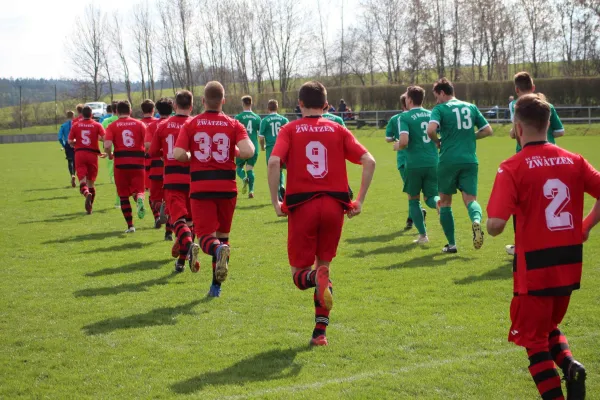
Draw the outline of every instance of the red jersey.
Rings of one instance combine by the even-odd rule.
[[[159,120],[156,118],[152,116],[153,117],[142,117],[140,121],[144,123],[146,126],[147,127],[152,123]]]
[[[78,123],[84,120],[83,116],[82,115],[78,115],[80,116],[75,117],[72,122],[72,126],[73,126]]]
[[[158,125],[152,140],[149,152],[152,158],[161,154],[164,160],[163,189],[178,190],[189,192],[190,186],[190,163],[183,163],[174,159],[173,153],[178,136],[180,131],[183,126],[191,117],[183,115],[176,115],[164,120]]]
[[[600,175],[582,156],[572,153],[546,142],[527,143],[523,150],[501,164],[498,171],[487,209],[489,218],[497,218],[507,221],[512,214],[516,216],[515,248],[516,254],[513,270],[515,295],[552,296],[570,295],[573,290],[579,289],[582,270],[583,216],[584,192],[588,193],[596,198],[600,198]]]
[[[150,155],[149,160],[149,172],[148,172],[150,180],[163,180],[163,170],[164,164],[161,158],[162,154],[159,153],[158,155],[154,156],[149,152]],[[145,139],[144,138],[145,143],[150,143],[152,142],[159,124],[167,119],[155,119],[147,125],[147,129]]]
[[[104,137],[105,133],[104,129],[101,124],[91,119],[81,121],[77,124],[72,126],[68,139],[70,141],[75,141],[74,147],[76,152],[81,151],[88,151],[100,154],[98,142],[100,137]]]
[[[356,164],[360,164],[360,159],[368,150],[360,144],[349,130],[338,124],[322,117],[306,117],[287,124],[280,129],[272,154],[278,157],[286,164],[287,172],[287,181],[284,205],[289,209],[321,195],[328,195],[340,201],[345,207],[349,207],[351,203],[348,191],[348,184],[346,166],[346,160]]]
[[[144,169],[144,161],[145,153],[144,140],[146,133],[146,126],[140,121],[130,117],[124,117],[117,120],[112,123],[107,127],[105,140],[109,140],[113,142],[114,148],[115,163],[115,168],[124,169]]]
[[[237,194],[236,180],[235,147],[238,142],[248,138],[245,127],[238,121],[220,112],[207,111],[187,121],[180,130],[175,146],[191,152],[191,162],[190,166],[191,178],[190,197],[194,199],[227,198],[235,198]]]

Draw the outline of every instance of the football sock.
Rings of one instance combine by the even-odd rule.
[[[215,256],[216,256],[216,251],[217,247],[221,244],[220,240],[213,236],[209,235],[204,235],[206,236],[201,236],[199,239],[200,246],[204,253],[208,255]]]
[[[293,280],[295,285],[301,290],[307,290],[305,289],[316,287],[316,271],[310,268],[306,268],[296,272],[293,275]]]
[[[89,191],[92,195],[92,204],[94,203],[96,195],[96,191],[95,187],[91,187],[93,188],[89,188]]]
[[[254,171],[252,170],[248,170],[247,173],[249,185],[249,192],[254,192],[254,184],[255,178]]]
[[[150,201],[151,205],[151,209],[155,220],[160,217],[160,207],[162,202],[156,201]],[[167,221],[167,225],[169,224]]]
[[[468,213],[470,218],[471,222],[481,222],[482,216],[482,209],[478,202],[476,201],[471,201],[467,206]]]
[[[220,287],[221,286],[221,282],[218,282],[216,279],[216,273],[215,275],[216,267],[216,260],[217,260],[216,256],[213,256],[212,259],[212,273],[213,271],[212,285]]]
[[[128,226],[129,227],[133,226],[132,219],[132,210],[128,195],[127,196],[120,197],[120,202],[121,210],[126,221]]]
[[[432,209],[436,209],[437,207],[437,203],[439,200],[440,199],[439,196],[433,196],[435,197],[431,197],[427,198],[425,202],[428,207]]]
[[[567,339],[561,331],[557,328],[550,333],[549,338],[549,342],[550,350],[552,357],[554,361],[562,370],[565,375],[567,374],[568,368],[571,363],[574,359],[570,350],[569,345]]]
[[[454,220],[452,211],[451,207],[440,207],[440,222],[442,226],[445,235],[448,241],[448,244],[452,246],[456,245],[455,239],[455,235]]]
[[[179,245],[179,260],[185,260],[189,249],[189,246],[192,242],[192,234],[189,227],[187,225],[183,220],[179,220],[174,223],[174,228],[177,238]]]
[[[529,370],[534,381],[543,400],[564,400],[560,378],[551,355],[547,348],[541,348],[539,349],[527,349],[527,352],[530,362]]]
[[[236,172],[239,178],[243,180],[246,178],[246,173],[243,167],[238,167],[236,168]]]
[[[80,192],[83,196],[87,196],[90,193],[88,188],[87,183],[83,182],[84,183],[80,183]]]
[[[321,306],[317,298],[317,292],[315,288],[313,299],[314,297],[315,313],[315,327],[313,331],[312,337],[315,338],[322,335],[326,335],[326,330],[329,323],[329,317],[330,311],[322,307]],[[333,282],[329,281],[329,289],[332,293],[332,283]]]
[[[425,235],[426,233],[424,220],[423,213],[421,206],[420,200],[416,199],[410,199],[409,202],[409,214],[416,228],[421,235]]]

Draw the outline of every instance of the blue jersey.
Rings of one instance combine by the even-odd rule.
[[[58,140],[64,148],[68,145],[68,138],[72,125],[72,120],[69,120],[64,123],[61,126],[58,133]]]

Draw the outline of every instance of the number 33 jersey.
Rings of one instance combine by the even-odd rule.
[[[190,164],[177,161],[174,157],[174,150],[177,139],[181,129],[184,125],[191,117],[184,115],[175,115],[159,123],[152,138],[151,145],[149,151],[150,157],[162,157],[164,161],[163,188],[171,190],[179,190],[189,192],[190,180]]]
[[[281,128],[272,155],[280,158],[282,162],[286,164],[288,173],[286,189],[285,206],[289,209],[322,195],[329,195],[348,207],[351,203],[348,192],[348,184],[346,166],[346,160],[356,164],[360,163],[361,157],[367,152],[366,148],[359,143],[349,130],[330,120],[318,116],[302,118],[289,123]]]
[[[507,221],[512,214],[516,216],[515,248],[516,256],[513,268],[515,295],[558,296],[570,295],[573,290],[579,289],[582,270],[582,260],[584,191],[595,198],[600,198],[600,175],[582,156],[572,153],[546,142],[534,142],[526,145],[522,151],[502,163],[499,167],[487,209],[489,218],[497,218]]]
[[[144,123],[131,117],[124,117],[116,120],[107,127],[105,140],[112,141],[114,146],[115,168],[132,170],[145,169],[145,152],[144,141],[146,133],[146,127]]]
[[[191,178],[190,197],[194,199],[212,199],[235,198],[237,194],[235,166],[235,148],[237,143],[249,137],[241,123],[220,112],[207,111],[187,121],[182,127],[174,147],[191,152],[190,174]]]

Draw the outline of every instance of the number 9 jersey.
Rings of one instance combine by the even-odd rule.
[[[546,296],[569,296],[573,290],[579,289],[582,270],[584,192],[596,198],[600,198],[600,174],[581,156],[567,151],[547,142],[533,142],[526,145],[523,150],[502,163],[499,167],[487,209],[489,218],[496,218],[507,221],[512,214],[516,216],[515,248],[516,254],[513,269],[515,295]]]

